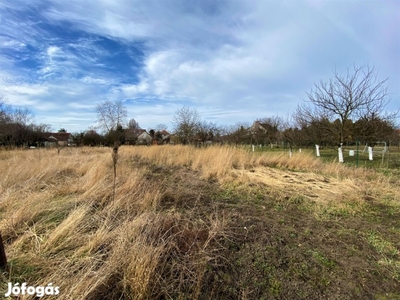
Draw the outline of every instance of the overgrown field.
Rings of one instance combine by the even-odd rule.
[[[7,282],[25,282],[32,286],[45,286],[50,283],[60,287],[59,299],[340,299],[400,299],[400,179],[398,170],[380,172],[370,169],[349,167],[336,163],[325,163],[309,154],[296,152],[290,159],[287,153],[255,153],[227,147],[193,148],[189,146],[171,146],[133,147],[123,146],[119,150],[116,168],[115,196],[113,192],[114,168],[111,148],[64,148],[58,156],[56,150],[0,151],[0,227],[9,263],[9,270],[1,273],[0,298],[7,291]],[[19,299],[31,299],[25,295]]]

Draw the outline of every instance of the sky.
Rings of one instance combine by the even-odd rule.
[[[172,119],[176,111],[185,105],[197,109],[202,119],[224,125],[246,122],[252,123],[255,119],[276,116],[287,117],[302,102],[307,100],[307,94],[316,82],[331,78],[334,69],[343,74],[350,68],[367,64],[376,68],[379,80],[387,79],[386,85],[391,101],[386,110],[393,111],[400,109],[400,1],[396,0],[281,0],[28,0],[1,0],[0,5],[0,95],[15,107],[28,107],[35,116],[34,122],[50,124],[53,130],[64,128],[69,132],[83,131],[96,125],[96,105],[107,100],[122,100],[128,111],[128,119],[134,118],[142,128],[149,129],[161,123],[173,129]]]

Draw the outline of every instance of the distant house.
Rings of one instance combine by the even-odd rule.
[[[48,133],[43,133],[40,139],[40,141],[41,145],[45,147],[57,146],[67,146],[72,144],[72,138],[71,133],[64,132],[60,132],[54,133],[46,132]]]
[[[170,142],[170,138],[171,136],[169,132],[165,130],[161,130],[163,131],[158,132],[161,137],[161,143],[164,144],[169,144]]]
[[[273,126],[267,123],[262,123],[259,121],[255,121],[252,126],[251,129],[252,132],[255,132],[260,131],[264,133],[269,133],[274,132],[277,130]]]
[[[138,140],[138,136],[142,134],[146,130],[138,128],[133,128],[135,129],[126,129],[124,130],[125,138],[125,144],[131,145],[135,145],[136,144]]]
[[[277,126],[274,126],[268,123],[263,123],[259,121],[255,121],[251,127],[250,130],[252,137],[252,143],[261,144],[267,143],[271,145],[271,149],[273,147],[273,143],[277,143],[278,137],[279,132]]]
[[[142,130],[144,131],[138,136],[137,140],[137,144],[140,145],[149,145],[151,144],[153,139],[150,135],[146,130]]]
[[[150,135],[145,129],[136,128],[134,129],[126,129],[124,130],[125,136],[125,144],[132,145],[136,145],[134,144],[141,145],[148,145],[152,143],[152,138]]]

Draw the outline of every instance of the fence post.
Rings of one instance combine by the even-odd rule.
[[[342,142],[338,148],[338,156],[339,162],[343,163],[344,161],[343,155]]]
[[[369,160],[372,161],[373,159],[373,148],[372,147],[368,147]]]
[[[4,246],[1,234],[0,232],[0,268],[4,270],[8,269],[7,268],[7,261]]]
[[[356,143],[357,148],[356,163],[357,168],[359,165],[359,144],[358,137]]]

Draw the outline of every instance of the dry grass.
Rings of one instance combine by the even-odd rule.
[[[312,218],[312,222],[325,222],[363,214],[375,222],[376,210],[368,210],[375,203],[384,206],[396,216],[400,206],[399,178],[363,169],[348,168],[339,164],[327,164],[306,153],[295,153],[291,159],[287,153],[267,154],[262,155],[228,147],[213,147],[202,149],[182,146],[128,147],[119,148],[117,176],[113,176],[115,164],[109,148],[79,148],[63,149],[58,156],[56,150],[0,151],[0,216],[0,227],[10,264],[10,272],[1,274],[3,281],[26,282],[33,286],[51,283],[60,286],[60,299],[204,299],[232,297],[257,298],[263,295],[290,297],[281,291],[282,277],[279,269],[268,269],[277,276],[269,279],[268,288],[259,290],[241,270],[261,272],[257,264],[258,255],[248,259],[248,252],[257,254],[264,238],[270,241],[292,231],[280,232],[272,221],[281,222],[290,213],[298,214],[297,218]],[[376,235],[365,233],[365,243],[380,253],[379,264],[398,279],[399,244]],[[325,264],[320,252],[312,251],[312,258],[318,263]],[[400,236],[399,226],[393,225],[391,230],[392,238]],[[292,257],[297,265],[299,257]],[[270,230],[272,236],[264,236]],[[229,285],[237,286],[230,291]],[[115,177],[115,198],[113,195]]]

